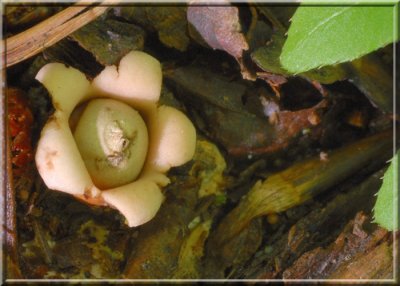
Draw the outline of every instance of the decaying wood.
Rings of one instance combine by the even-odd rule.
[[[393,279],[393,245],[392,234],[385,230],[375,225],[368,225],[369,218],[366,214],[359,212],[354,219],[349,222],[334,242],[326,248],[319,247],[308,252],[303,255],[289,268],[282,273],[284,279],[355,279]]]
[[[334,256],[342,255],[344,241],[341,247],[337,246],[337,255],[332,251],[336,248],[331,247],[323,252],[324,247],[336,240],[333,244],[339,243],[341,225],[354,217],[357,212],[370,210],[374,203],[374,195],[380,186],[383,173],[382,170],[374,174],[358,185],[345,193],[340,194],[324,206],[316,207],[313,211],[302,218],[283,233],[276,233],[266,240],[263,245],[248,263],[238,267],[233,277],[251,279],[280,279],[283,274],[285,278],[322,278],[322,274],[325,270],[325,277],[332,275],[342,268],[335,269],[323,265],[322,261],[325,256],[325,263],[330,256],[333,264],[340,262],[337,257],[335,263]],[[354,239],[359,240],[358,251],[361,251],[361,245],[365,249],[371,249],[386,237],[387,232],[381,229],[377,231],[367,231],[360,227],[365,220],[359,216],[357,222],[350,222],[348,227],[344,231],[354,233]],[[300,265],[306,265],[311,269],[300,268]],[[318,267],[323,270],[318,273]],[[315,263],[314,268],[309,265]],[[344,254],[341,259],[347,258]]]
[[[5,61],[7,67],[14,65],[32,56],[33,56],[59,41],[104,13],[109,8],[106,6],[97,7],[77,6],[82,2],[78,2],[77,4],[62,11],[38,24],[33,27],[7,39],[3,40],[2,44],[3,48],[2,53],[2,57]],[[115,3],[115,0],[104,0],[103,4]]]

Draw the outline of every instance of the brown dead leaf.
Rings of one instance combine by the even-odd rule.
[[[210,47],[214,49],[224,50],[225,51],[237,59],[243,58],[242,57],[243,50],[248,50],[249,46],[244,36],[241,32],[241,27],[238,14],[238,8],[230,6],[189,6],[187,12],[187,16],[188,20],[197,30]]]
[[[242,99],[247,95],[258,91],[250,90],[240,81],[233,81],[228,78],[206,68],[187,66],[178,68],[166,74],[166,78],[174,83],[181,98],[188,103],[188,109],[199,114],[199,118],[195,117],[195,124],[209,136],[222,145],[231,156],[238,157],[253,155],[259,155],[272,154],[283,150],[293,143],[293,139],[302,134],[303,130],[316,127],[319,123],[319,112],[328,105],[327,101],[323,100],[319,103],[311,107],[295,111],[284,110],[280,111],[278,106],[270,102],[260,101],[259,106],[264,114],[259,115],[248,110]]]
[[[272,73],[265,71],[263,72],[258,72],[257,75],[260,78],[265,80],[271,87],[277,96],[280,97],[280,86],[287,82],[287,78],[284,76],[277,74]]]

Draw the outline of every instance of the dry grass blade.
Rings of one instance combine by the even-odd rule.
[[[29,29],[16,35],[4,40],[2,44],[3,48],[2,52],[2,56],[5,61],[7,67],[14,65],[38,53],[59,41],[104,13],[109,8],[106,6],[98,6],[94,7],[80,6],[75,5],[67,8],[53,16]],[[107,1],[103,1],[102,4],[107,4],[114,3],[117,1],[111,0]]]

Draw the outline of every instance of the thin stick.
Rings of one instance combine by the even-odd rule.
[[[15,278],[19,279],[23,278],[20,268],[18,252],[17,220],[16,219],[16,202],[11,159],[11,137],[7,122],[5,126],[6,128],[6,141],[5,145],[6,149],[6,154],[4,154],[6,166],[6,173],[3,178],[5,177],[5,189],[3,195],[5,198],[4,212],[5,216],[5,222],[2,229],[5,234],[3,238],[5,239],[4,244],[4,249],[7,256],[7,260],[8,266],[6,275],[10,278]],[[7,102],[7,98],[4,96],[4,106],[1,107],[5,109]],[[4,117],[6,121],[8,117]]]
[[[2,46],[6,48],[2,50],[2,56],[5,61],[7,67],[14,65],[40,52],[64,38],[86,24],[95,19],[106,11],[109,7],[95,7],[91,8],[78,6],[72,6],[62,11],[27,30],[7,39],[3,40]],[[109,1],[105,1],[102,3],[111,2]],[[85,9],[89,9],[83,13]]]

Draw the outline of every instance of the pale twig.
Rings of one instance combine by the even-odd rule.
[[[104,13],[109,8],[106,6],[97,6],[93,7],[81,6],[76,6],[83,4],[79,2],[75,5],[67,8],[62,11],[27,30],[2,41],[2,57],[5,61],[5,66],[8,67],[16,64],[40,52],[59,41]],[[103,4],[115,3],[116,1],[110,0],[108,1],[103,1]]]

